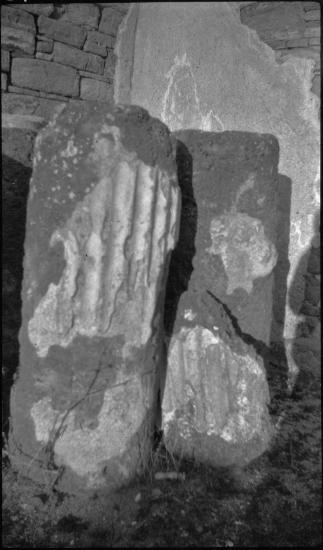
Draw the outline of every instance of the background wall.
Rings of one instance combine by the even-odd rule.
[[[4,125],[18,126],[24,123],[28,124],[28,119],[22,119],[17,115],[35,115],[47,119],[57,104],[55,102],[82,100],[91,100],[108,101],[113,98],[115,59],[114,49],[119,26],[128,8],[128,3],[51,3],[27,4],[10,2],[1,7],[1,64],[2,108],[4,115]],[[33,123],[30,118],[29,125]]]
[[[277,285],[281,287],[287,284],[288,292],[285,308],[285,319],[277,317],[272,336],[275,341],[283,335],[288,351],[306,320],[302,312],[309,282],[307,268],[311,249],[318,246],[317,234],[319,199],[319,99],[313,92],[318,92],[319,49],[318,3],[284,2],[270,2],[238,3],[225,2],[155,3],[150,2],[132,5],[119,36],[115,100],[122,102],[129,102],[143,106],[154,116],[160,118],[173,130],[184,128],[196,128],[208,131],[239,130],[273,134],[278,138],[280,146],[280,159],[279,170],[282,176],[291,183],[290,212],[290,230],[287,236],[289,271],[286,283],[286,267],[278,277]],[[282,199],[287,205],[287,186],[282,185]],[[255,28],[270,46],[260,39]]]

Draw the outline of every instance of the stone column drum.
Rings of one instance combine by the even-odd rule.
[[[150,452],[162,345],[162,325],[165,282],[170,253],[177,240],[180,200],[173,143],[167,127],[139,107],[111,106],[89,102],[67,107],[37,136],[27,216],[24,268],[22,326],[20,332],[20,363],[18,377],[12,390],[10,448],[11,456],[18,467],[31,476],[61,484],[65,491],[117,486],[130,479],[145,463]]]
[[[276,241],[278,173],[278,142],[273,136],[239,132],[209,133],[191,130],[174,133],[191,155],[191,179],[197,210],[195,245],[196,252],[193,259],[193,269],[186,292],[180,296],[172,335],[169,341],[167,371],[162,407],[162,421],[166,445],[172,452],[199,459],[217,465],[244,464],[267,449],[272,432],[268,411],[269,392],[264,365],[265,352],[270,339],[273,296],[273,270],[277,261]],[[187,255],[192,253],[192,242],[174,251],[176,265],[187,263]],[[185,181],[189,181],[189,173],[186,178],[181,174],[182,191],[185,195]]]

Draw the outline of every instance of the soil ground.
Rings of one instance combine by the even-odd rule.
[[[269,450],[245,468],[217,469],[171,457],[161,444],[153,456],[147,472],[113,495],[96,494],[91,497],[75,497],[53,490],[46,484],[36,485],[13,470],[8,455],[3,452],[3,547],[8,548],[69,548],[156,547],[321,547],[321,426],[320,403],[320,372],[303,369],[290,396],[283,392],[283,369],[276,365],[272,365],[269,374],[271,385],[271,415],[276,428],[276,435]],[[156,472],[171,472],[183,473],[176,479],[155,479]]]

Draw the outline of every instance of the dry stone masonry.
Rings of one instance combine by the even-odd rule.
[[[38,97],[37,103],[46,111],[46,121],[54,113],[55,103],[44,104],[43,98],[68,102],[75,99],[107,102],[113,100],[113,87],[116,58],[114,51],[118,29],[128,9],[128,3],[45,3],[37,4],[12,3],[1,6],[1,78],[3,95],[8,97],[3,97],[3,111],[9,114],[9,106],[15,104],[15,111],[17,115],[17,101],[24,104],[27,96]]]
[[[162,350],[163,296],[170,252],[176,243],[180,204],[173,144],[166,127],[141,108],[131,107],[109,108],[90,102],[65,108],[37,137],[27,215],[24,268],[22,325],[20,333],[20,366],[11,401],[11,451],[18,468],[30,469],[29,476],[40,472],[57,480],[62,473],[65,490],[80,487],[117,486],[128,480],[144,465],[150,451]]]
[[[193,259],[193,271],[186,290],[179,299],[173,333],[170,339],[162,415],[166,446],[173,452],[217,465],[244,464],[267,449],[272,432],[268,410],[269,394],[264,363],[266,345],[269,345],[273,302],[273,273],[277,260],[276,248],[278,181],[278,142],[273,136],[239,132],[210,133],[189,130],[174,133],[185,146],[192,157],[193,172],[192,181],[197,210],[196,252]],[[189,251],[177,248],[174,253],[178,264],[187,262]],[[185,196],[185,176],[181,191]]]

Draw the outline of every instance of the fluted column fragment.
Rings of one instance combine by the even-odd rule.
[[[63,473],[64,486],[89,488],[120,485],[142,467],[149,453],[159,371],[162,330],[160,311],[160,296],[164,291],[169,255],[176,244],[180,202],[172,140],[166,127],[141,108],[84,104],[68,107],[43,130],[37,138],[27,218],[23,295],[23,320],[20,336],[20,370],[11,398],[11,448],[18,465],[26,464],[31,456],[41,456],[38,468]]]

